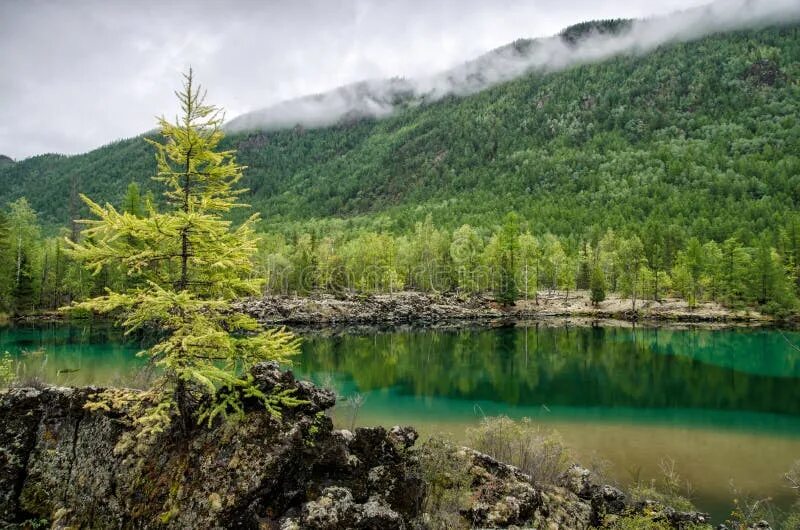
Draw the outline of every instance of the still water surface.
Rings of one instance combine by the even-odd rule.
[[[800,455],[800,351],[792,345],[800,343],[800,333],[758,329],[711,330],[549,325],[533,323],[495,329],[370,331],[354,333],[308,333],[294,368],[299,374],[334,387],[343,398],[358,396],[364,401],[354,418],[358,425],[413,424],[425,435],[445,433],[459,440],[484,415],[504,414],[515,418],[530,417],[548,429],[555,429],[581,461],[607,460],[611,476],[624,484],[634,477],[656,477],[661,459],[673,459],[679,472],[692,484],[695,503],[721,519],[732,497],[731,484],[787,507],[793,498],[781,476]],[[28,373],[58,384],[136,384],[145,361],[134,356],[140,345],[123,341],[120,335],[107,327],[86,325],[0,328],[0,350],[23,355]],[[356,409],[340,406],[335,418],[340,425],[349,427]]]

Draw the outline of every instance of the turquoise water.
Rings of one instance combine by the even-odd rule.
[[[721,518],[732,496],[731,480],[738,489],[773,498],[786,507],[793,499],[781,476],[800,455],[800,349],[800,332],[757,329],[702,330],[521,324],[514,327],[449,331],[415,330],[349,333],[313,332],[305,335],[302,353],[293,367],[299,374],[335,388],[341,397],[335,420],[344,427],[354,424],[415,424],[424,435],[443,433],[461,440],[483,415],[505,414],[516,418],[530,417],[547,429],[555,429],[580,460],[607,459],[612,477],[624,483],[632,476],[655,477],[662,458],[673,459],[679,472],[692,484],[696,503]],[[0,328],[0,348],[24,359],[25,373],[57,384],[146,384],[145,361],[134,356],[140,345],[127,342],[105,325]],[[355,400],[364,402],[360,407],[347,405]]]

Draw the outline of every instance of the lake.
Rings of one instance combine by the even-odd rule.
[[[529,417],[546,429],[555,429],[581,462],[607,461],[609,476],[625,485],[635,476],[648,479],[659,475],[659,462],[671,458],[680,474],[692,484],[694,502],[721,520],[733,499],[732,485],[742,492],[774,499],[778,505],[787,506],[794,498],[781,476],[800,455],[800,362],[800,332],[765,329],[675,329],[622,326],[576,326],[558,322],[533,322],[491,329],[359,331],[355,332],[305,331],[303,349],[293,368],[299,374],[336,389],[345,404],[336,408],[335,419],[339,426],[412,424],[425,436],[443,433],[459,441],[484,416],[504,414],[514,418]],[[134,355],[140,345],[125,342],[119,333],[104,325],[83,325],[0,328],[0,349],[22,357],[27,375],[64,385],[141,384],[145,362]],[[361,407],[346,404],[361,401]]]

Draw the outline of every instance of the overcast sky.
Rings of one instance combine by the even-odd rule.
[[[191,63],[200,82],[207,88],[210,102],[226,108],[228,118],[298,96],[321,92],[362,79],[428,75],[457,64],[517,38],[552,35],[569,24],[596,18],[642,17],[705,4],[707,0],[434,0],[323,0],[203,2],[133,1],[72,1],[0,0],[0,153],[19,159],[46,152],[77,153],[154,128],[154,115],[174,115],[177,106],[172,91],[180,86],[180,73]]]

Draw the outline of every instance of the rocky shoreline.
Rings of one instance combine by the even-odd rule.
[[[120,443],[133,427],[119,410],[89,410],[84,406],[98,388],[16,388],[0,393],[0,525],[4,528],[170,528],[337,529],[344,528],[389,530],[433,527],[426,500],[433,490],[425,462],[426,445],[419,446],[414,428],[405,427],[335,430],[325,411],[334,405],[333,393],[297,379],[272,362],[256,365],[250,373],[263,391],[291,388],[306,403],[286,410],[279,420],[252,403],[242,421],[217,422],[213,427],[195,427],[189,433],[165,432],[157,444],[144,453],[135,453]],[[577,529],[606,526],[623,515],[642,514],[675,528],[708,523],[708,514],[678,511],[654,501],[630,502],[619,488],[596,483],[591,472],[575,465],[568,469],[556,484],[538,484],[520,470],[465,447],[451,447],[444,456],[468,473],[468,502],[453,513],[459,527],[499,528],[518,527]],[[437,483],[447,488],[447,473]]]
[[[591,304],[588,291],[541,292],[538,297],[519,300],[513,305],[503,306],[487,295],[470,295],[454,293],[428,293],[413,291],[404,291],[390,294],[314,293],[307,295],[271,295],[241,300],[233,306],[251,315],[265,325],[284,325],[303,328],[336,327],[390,327],[406,325],[429,328],[504,325],[526,321],[588,323],[604,322],[613,325],[641,323],[663,326],[747,327],[776,325],[797,327],[797,320],[779,320],[754,310],[733,310],[716,303],[704,303],[691,307],[682,299],[666,298],[658,302],[650,300],[637,300],[634,311],[632,301],[613,295],[596,306]],[[65,314],[57,312],[43,312],[13,318],[15,322],[32,324],[65,321]]]
[[[446,326],[468,323],[510,322],[554,318],[572,318],[588,320],[612,320],[628,322],[745,325],[766,325],[776,322],[769,317],[754,311],[734,311],[714,303],[701,304],[693,308],[679,299],[666,299],[659,302],[637,300],[635,311],[630,300],[612,297],[594,307],[590,302],[588,292],[580,291],[568,293],[540,293],[537,299],[521,300],[510,306],[502,306],[488,296],[426,293],[405,291],[392,294],[352,295],[317,294],[306,296],[268,296],[239,302],[238,307],[267,325],[281,324],[310,326],[321,325],[395,325],[411,324],[428,327]]]

